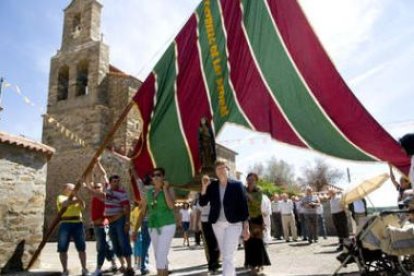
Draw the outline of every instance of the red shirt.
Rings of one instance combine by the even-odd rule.
[[[107,223],[107,221],[104,215],[105,207],[105,202],[96,197],[93,197],[91,201],[91,217],[92,221],[96,221],[97,220],[102,219],[102,225],[106,225]]]

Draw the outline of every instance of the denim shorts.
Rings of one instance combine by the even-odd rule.
[[[57,251],[61,253],[68,252],[69,244],[72,238],[75,244],[75,246],[78,252],[84,252],[86,247],[85,242],[85,236],[84,227],[82,222],[74,223],[65,222],[61,222],[59,227],[58,238]]]
[[[185,232],[187,232],[189,229],[190,223],[188,222],[182,222],[182,227]]]

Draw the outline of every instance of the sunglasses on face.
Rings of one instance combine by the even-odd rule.
[[[162,177],[162,174],[160,173],[154,173],[153,172],[152,177]]]

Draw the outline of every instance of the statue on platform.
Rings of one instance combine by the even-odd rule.
[[[206,117],[202,117],[200,121],[199,134],[199,151],[202,168],[203,169],[213,168],[216,160],[216,154],[215,139],[213,131]]]

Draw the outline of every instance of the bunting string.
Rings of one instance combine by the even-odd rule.
[[[245,144],[247,143],[251,145],[260,144],[265,144],[269,143],[272,139],[269,137],[251,137],[253,138],[249,138],[231,139],[221,140],[217,141],[221,144],[230,145],[234,146],[237,145]]]
[[[40,115],[44,118],[44,122],[51,126],[52,126],[56,129],[58,133],[60,133],[68,139],[81,146],[86,147],[86,142],[82,139],[75,133],[66,127],[60,122],[55,118],[46,112],[45,109],[34,102],[28,97],[23,93],[18,85],[13,85],[4,80],[2,87],[4,90],[9,89],[13,91],[22,98],[23,102],[28,105],[39,110],[42,115]]]

